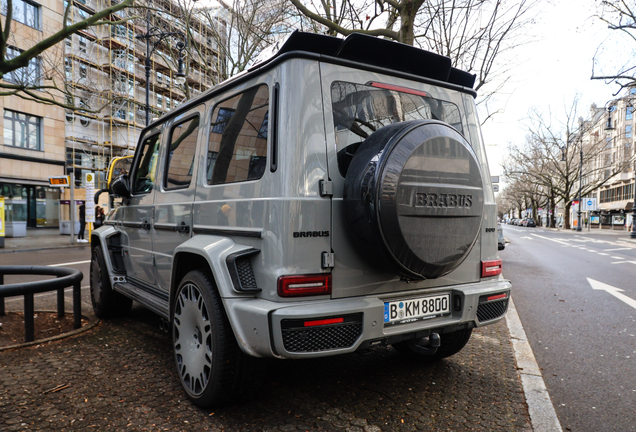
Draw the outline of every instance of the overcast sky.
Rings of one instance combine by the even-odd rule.
[[[610,61],[616,68],[631,58],[634,64],[634,52],[627,37],[615,31],[610,31],[605,24],[593,16],[596,12],[593,0],[542,0],[535,5],[536,24],[529,30],[536,41],[515,49],[514,79],[497,99],[497,107],[503,109],[505,113],[497,115],[483,127],[483,131],[492,176],[501,174],[501,163],[509,143],[522,144],[526,136],[528,112],[533,106],[546,113],[550,107],[554,116],[563,117],[566,106],[570,106],[572,101],[577,94],[581,95],[579,116],[587,117],[591,102],[603,106],[619,88],[615,85],[607,85],[602,81],[591,81],[593,58],[600,46],[605,69],[609,71]]]

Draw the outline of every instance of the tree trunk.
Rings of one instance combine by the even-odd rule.
[[[424,2],[424,0],[407,0],[402,3],[400,11],[400,19],[399,42],[413,46],[414,44],[414,24],[416,15]]]
[[[568,202],[565,207],[564,222],[564,229],[570,229],[570,211],[572,204],[571,202]]]

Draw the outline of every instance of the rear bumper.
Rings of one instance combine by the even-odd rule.
[[[250,355],[259,357],[294,358],[311,358],[348,353],[371,346],[391,343],[427,335],[433,330],[441,334],[467,327],[478,327],[494,323],[502,319],[506,312],[510,295],[511,285],[506,279],[493,279],[477,283],[410,292],[401,295],[358,297],[354,298],[280,303],[257,299],[224,299],[224,303],[237,340],[243,351]],[[430,320],[390,326],[384,326],[384,302],[405,298],[443,294],[451,294],[451,314]],[[310,329],[290,329],[296,321],[329,319],[334,317],[345,317],[345,322],[314,327]],[[487,297],[506,293],[503,297],[488,302]]]

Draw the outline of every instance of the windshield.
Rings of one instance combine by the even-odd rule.
[[[422,119],[433,119],[446,122],[463,134],[459,108],[453,103],[432,98],[424,92],[406,89],[399,90],[379,87],[377,83],[357,84],[339,81],[334,81],[331,87],[332,109],[338,156],[338,164],[340,173],[344,177],[355,152],[362,142],[378,129],[390,124],[404,121]]]

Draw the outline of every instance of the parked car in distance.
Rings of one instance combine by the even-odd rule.
[[[505,248],[505,239],[503,233],[503,229],[502,224],[498,224],[497,230],[498,234],[498,250],[504,250]]]
[[[532,218],[527,218],[524,226],[529,227],[536,227],[536,223],[534,219]]]

